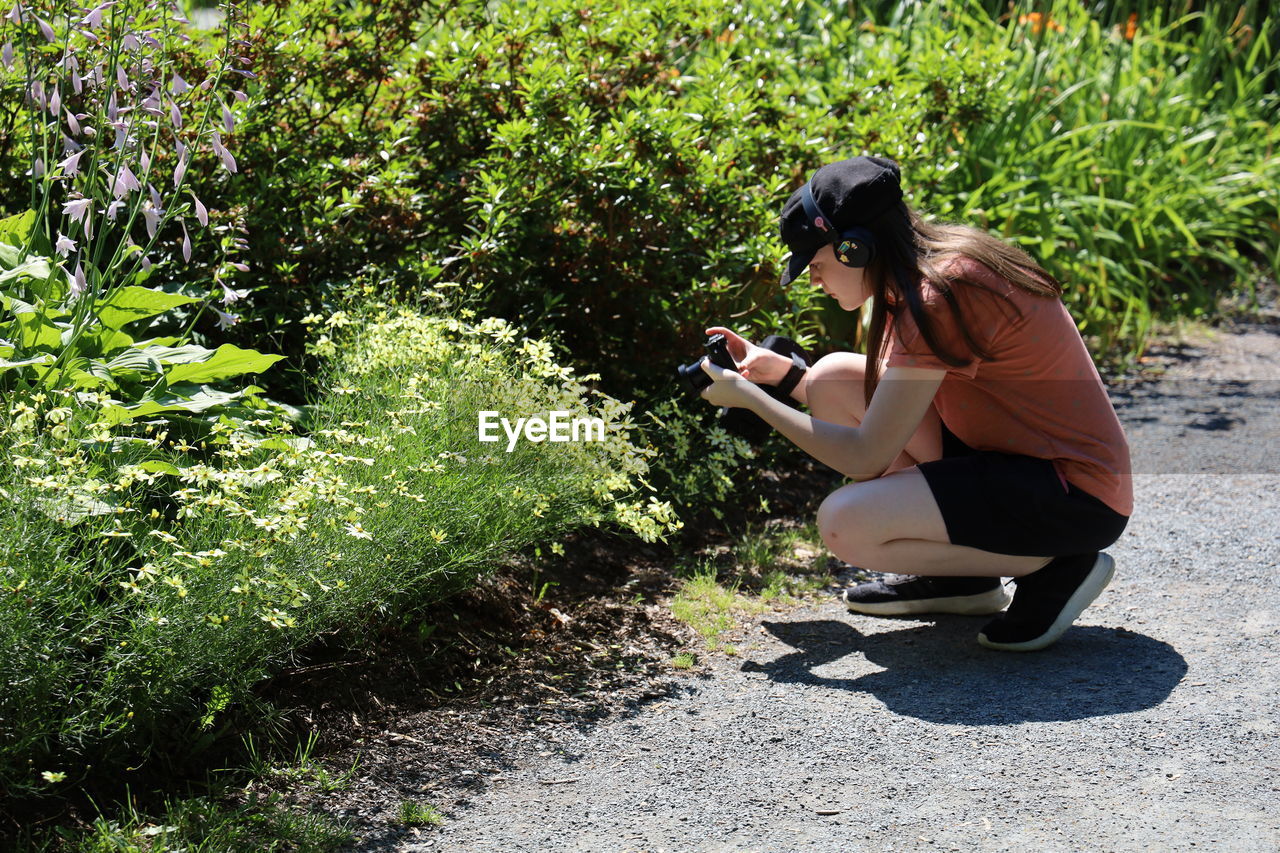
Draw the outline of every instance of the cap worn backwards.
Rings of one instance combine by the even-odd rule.
[[[801,187],[794,192],[783,207],[780,222],[781,237],[791,251],[791,257],[781,279],[783,287],[804,272],[815,254],[831,241],[829,234],[837,234],[852,227],[866,225],[896,205],[902,198],[899,167],[892,161],[881,157],[860,156],[823,165],[812,176],[809,185],[818,209],[830,217],[830,221],[814,221],[806,211],[803,198],[805,187]]]

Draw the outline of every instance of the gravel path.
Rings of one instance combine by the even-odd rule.
[[[973,641],[982,618],[892,620],[850,615],[835,600],[757,619],[735,657],[712,655],[701,678],[633,715],[562,735],[558,750],[521,759],[439,829],[424,831],[405,850],[525,851],[1054,850],[1280,850],[1280,478],[1277,400],[1280,383],[1280,326],[1258,326],[1222,341],[1167,352],[1167,377],[1158,384],[1117,388],[1116,403],[1135,447],[1137,512],[1112,552],[1118,565],[1114,582],[1057,645],[1041,653],[1018,655],[986,651]]]

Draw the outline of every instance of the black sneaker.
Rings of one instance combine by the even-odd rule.
[[[1114,575],[1114,560],[1104,552],[1055,558],[1042,569],[1015,580],[1016,592],[1009,610],[986,625],[977,636],[978,642],[988,648],[1010,651],[1031,651],[1043,649],[1055,642],[1108,584]]]
[[[845,590],[842,596],[850,612],[874,615],[907,615],[939,613],[969,615],[985,615],[998,612],[1008,604],[1010,599],[998,577],[934,577],[903,575],[891,575],[884,579],[863,583]]]

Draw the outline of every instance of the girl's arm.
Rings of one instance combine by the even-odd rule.
[[[873,479],[883,474],[903,450],[926,414],[945,375],[945,370],[903,367],[889,367],[882,376],[862,424],[855,428],[813,418],[769,397],[762,389],[737,374],[704,361],[703,369],[716,380],[701,396],[717,405],[737,406],[750,409],[812,457],[854,480]],[[850,389],[850,393],[862,393],[861,385]]]

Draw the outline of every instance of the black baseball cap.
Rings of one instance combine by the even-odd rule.
[[[809,184],[818,208],[832,219],[828,224],[837,233],[855,226],[865,226],[898,203],[902,197],[899,166],[894,162],[880,157],[860,156],[823,165],[811,177]],[[785,286],[804,272],[817,252],[832,241],[806,214],[803,198],[805,187],[801,186],[791,196],[783,207],[780,222],[781,237],[792,253],[781,278],[781,285]]]

